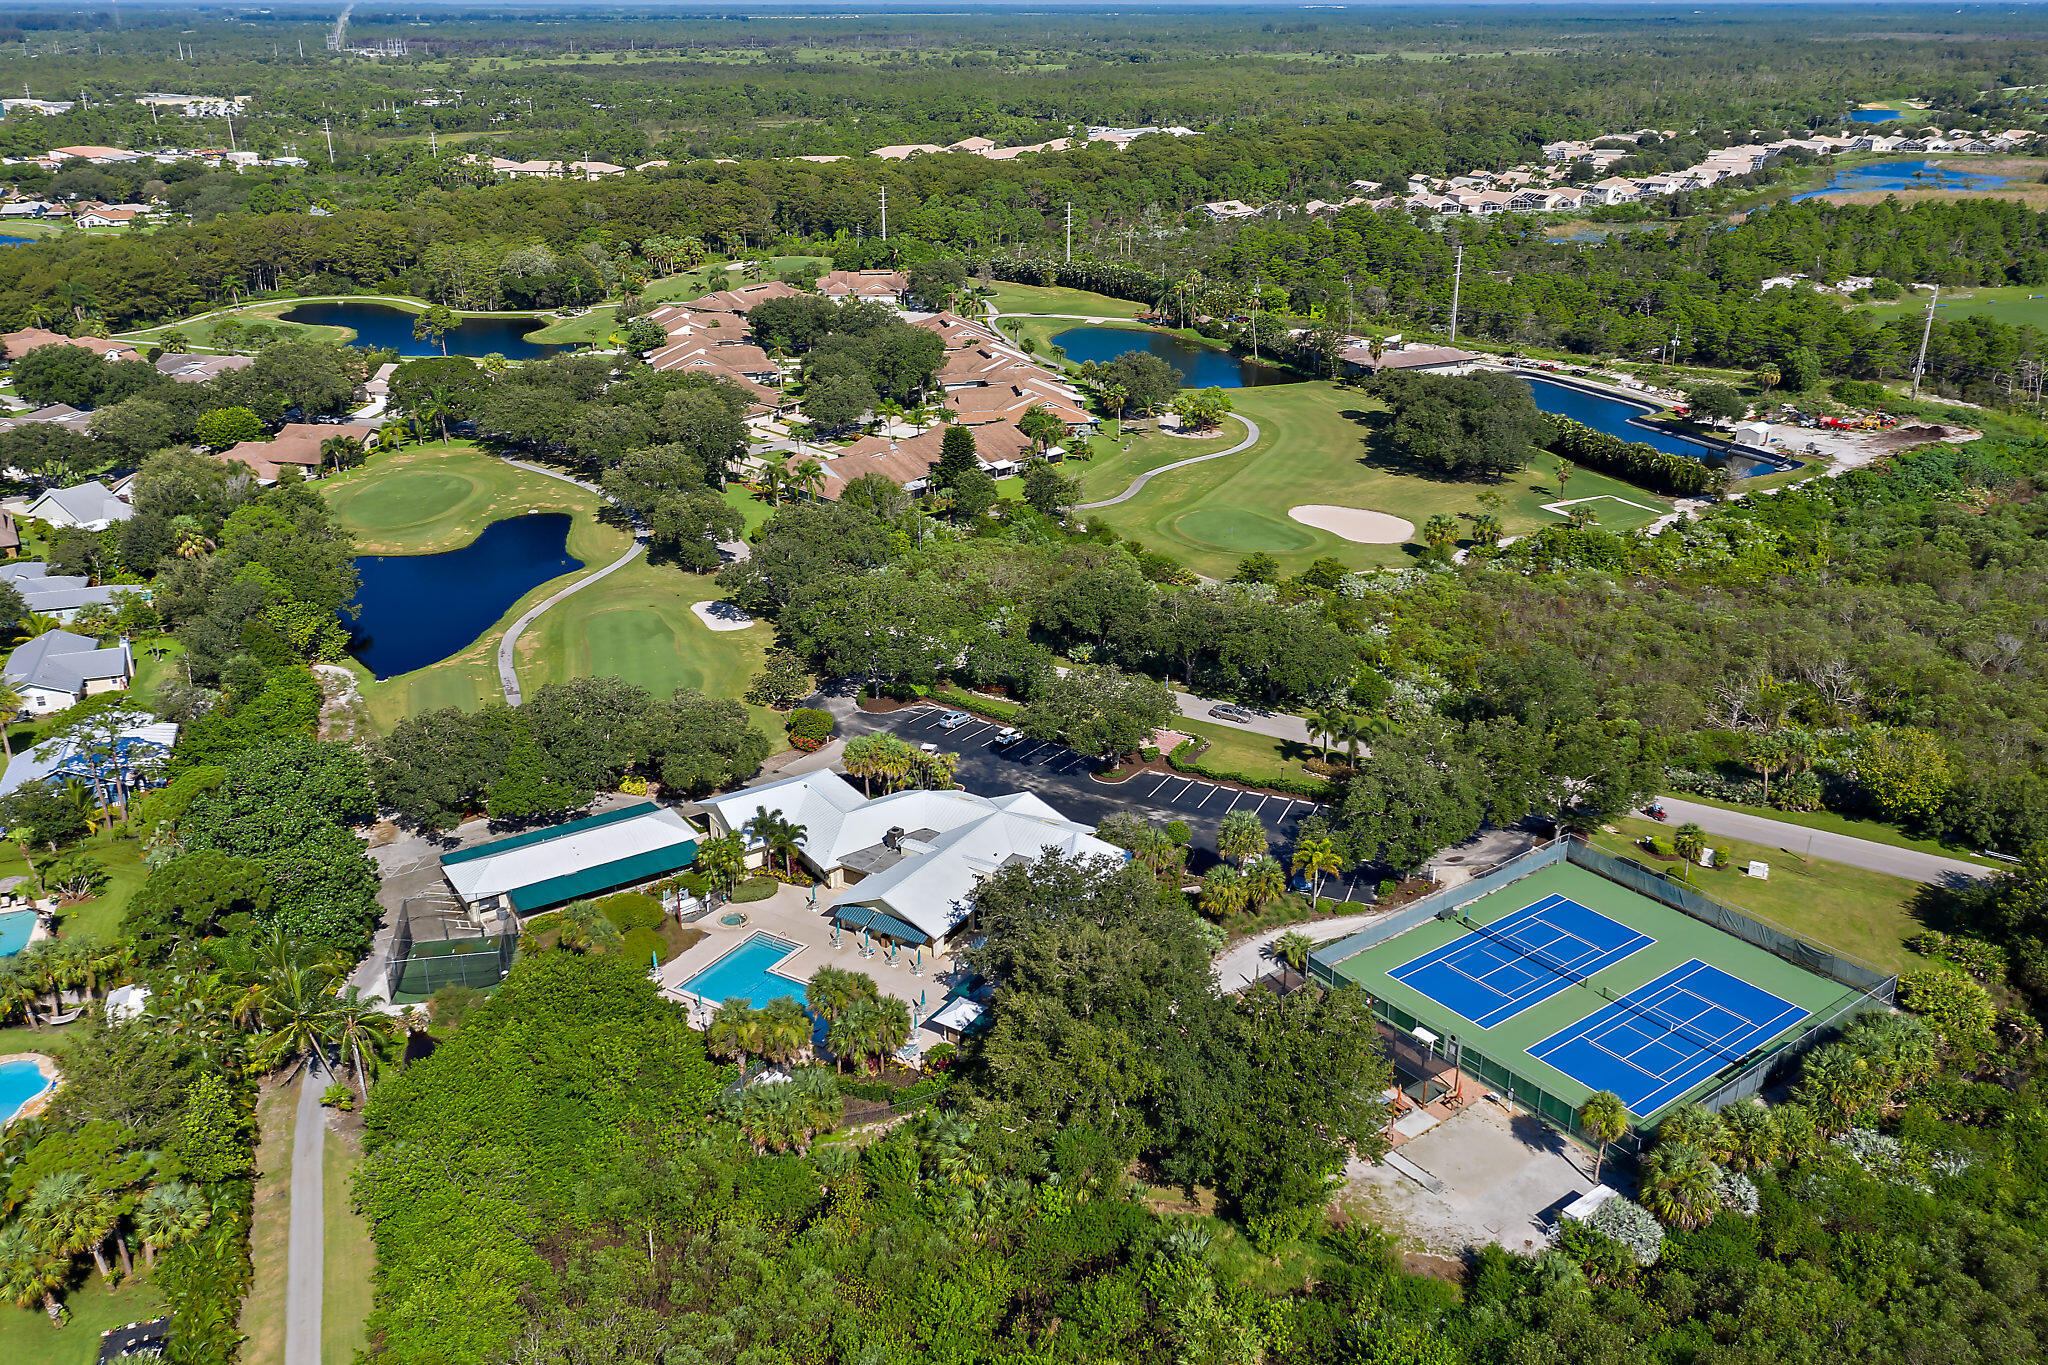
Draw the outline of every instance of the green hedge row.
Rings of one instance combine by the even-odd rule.
[[[910,1087],[896,1087],[877,1081],[864,1081],[843,1077],[838,1081],[841,1094],[873,1102],[906,1103],[921,1100],[938,1094],[948,1087],[949,1079],[943,1076],[932,1076],[921,1079]]]
[[[1707,491],[1714,471],[1697,459],[1661,451],[1645,443],[1625,441],[1566,417],[1546,413],[1551,434],[1546,446],[1553,452],[1587,468],[1594,468],[1669,495],[1690,497]]]
[[[1336,786],[1331,782],[1306,775],[1278,774],[1257,774],[1235,771],[1202,760],[1198,754],[1189,754],[1190,742],[1185,742],[1175,748],[1168,757],[1169,765],[1182,772],[1300,797],[1319,802],[1331,801],[1336,793]]]
[[[1005,703],[973,695],[956,689],[934,689],[929,695],[930,701],[955,709],[963,710],[1006,725],[1013,723],[1021,707],[1013,703]]]

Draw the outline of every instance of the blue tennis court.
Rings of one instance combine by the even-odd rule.
[[[1592,1089],[1614,1092],[1633,1115],[1649,1116],[1718,1070],[1741,1059],[1807,1014],[1807,1010],[1695,958],[1527,1049],[1528,1053]]]
[[[1562,895],[1551,895],[1388,971],[1388,975],[1483,1028],[1491,1028],[1652,944],[1654,939]]]

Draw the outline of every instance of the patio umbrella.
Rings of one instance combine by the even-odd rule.
[[[861,949],[864,954],[871,951],[868,929],[864,925],[861,930]]]

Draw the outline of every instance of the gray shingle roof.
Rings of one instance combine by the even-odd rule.
[[[126,679],[132,669],[131,655],[125,644],[102,649],[95,638],[55,629],[28,641],[15,650],[0,673],[19,686],[38,687],[75,694],[81,692],[88,681],[114,678]]]

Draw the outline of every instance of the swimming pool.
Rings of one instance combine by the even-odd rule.
[[[54,1083],[43,1073],[36,1060],[24,1058],[0,1063],[0,1127],[11,1122],[29,1102],[45,1092]]]
[[[26,947],[37,921],[36,911],[22,910],[0,914],[0,957],[11,956],[20,952]]]
[[[806,980],[773,970],[774,966],[798,951],[802,945],[759,932],[682,984],[681,989],[715,1004],[736,998],[747,1000],[756,1008],[764,1007],[773,999],[786,996],[802,1001]]]

